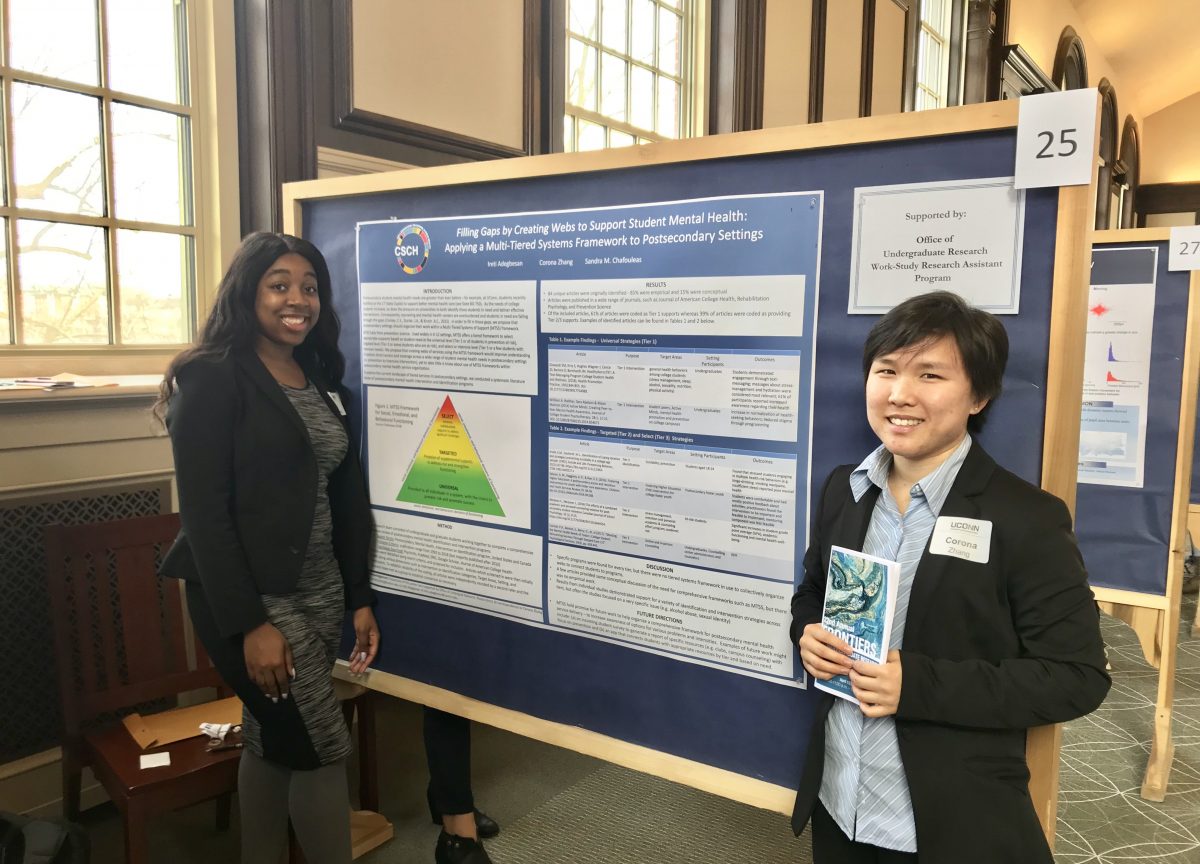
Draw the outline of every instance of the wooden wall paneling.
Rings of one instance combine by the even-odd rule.
[[[310,0],[244,0],[235,5],[235,33],[238,76],[238,123],[242,234],[257,230],[279,230],[283,223],[280,192],[282,184],[316,177],[316,154],[312,91],[312,37]]]
[[[864,0],[838,0],[827,5],[825,18],[826,30],[826,49],[824,59],[823,121],[838,120],[858,117],[860,108],[860,89],[862,77],[862,61],[861,50]]]
[[[808,112],[808,123],[819,123],[823,121],[824,105],[825,53],[826,37],[827,7],[828,0],[812,0],[812,16],[810,54],[810,66]]]
[[[542,66],[537,43],[530,40],[541,31],[541,12],[539,0],[524,0],[524,48],[522,102],[522,146],[516,147],[430,126],[356,107],[354,99],[353,52],[353,13],[351,0],[331,0],[333,107],[333,126],[337,129],[470,159],[483,159],[528,155],[534,152],[535,125],[544,115],[534,107],[539,95],[538,76]]]
[[[763,128],[764,54],[766,17],[766,0],[714,0],[711,7],[711,41],[709,75],[710,79],[708,133],[717,134]]]

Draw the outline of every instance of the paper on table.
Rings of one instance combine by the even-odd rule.
[[[169,752],[161,752],[163,753],[146,754],[140,755],[140,768],[144,770],[149,768],[170,766],[171,762]]]

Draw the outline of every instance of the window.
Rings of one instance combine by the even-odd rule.
[[[0,0],[0,14],[7,40],[0,47],[0,96],[3,102],[3,183],[0,192],[0,279],[0,347],[123,346],[176,345],[190,340],[195,312],[196,233],[193,194],[193,138],[186,0]]]
[[[918,33],[915,105],[916,110],[943,108],[948,104],[949,78],[951,54],[950,50],[953,0],[921,0]]]
[[[567,65],[564,124],[564,149],[569,152],[601,149],[687,136],[691,127],[693,42],[694,0],[567,0]]]

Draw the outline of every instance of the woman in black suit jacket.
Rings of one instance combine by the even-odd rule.
[[[814,863],[919,861],[923,864],[1050,864],[1052,858],[1029,796],[1024,736],[1030,726],[1068,721],[1096,709],[1109,689],[1097,614],[1066,508],[1060,500],[999,467],[967,434],[980,428],[987,406],[998,396],[1008,351],[1007,337],[998,319],[943,291],[906,300],[882,318],[868,335],[863,358],[868,421],[883,445],[860,466],[842,466],[831,473],[818,500],[803,582],[792,601],[793,629],[806,670],[819,681],[847,674],[860,706],[822,695],[792,818],[797,835],[811,819]],[[912,563],[900,583],[908,588],[902,638],[881,666],[850,660],[850,646],[820,626],[831,545],[866,551],[874,543],[890,544]],[[941,509],[922,513],[927,491]],[[915,537],[904,537],[916,524],[925,526]]]
[[[339,323],[332,309],[329,271],[320,252],[305,240],[262,232],[245,238],[222,282],[215,305],[195,346],[176,357],[166,374],[161,399],[173,445],[182,530],[163,563],[164,574],[188,580],[188,607],[198,634],[218,670],[243,701],[245,749],[239,771],[243,861],[277,861],[285,848],[289,815],[308,861],[350,862],[349,795],[344,760],[352,745],[333,690],[331,674],[346,609],[352,610],[356,640],[349,668],[359,674],[374,660],[379,644],[367,567],[371,521],[362,475],[338,391],[345,363],[337,346]]]

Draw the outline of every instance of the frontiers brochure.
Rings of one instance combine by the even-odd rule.
[[[821,624],[826,630],[847,642],[853,650],[852,660],[880,664],[886,661],[894,616],[899,570],[899,563],[832,545]],[[814,681],[817,688],[858,704],[847,675],[837,675],[827,681]]]

